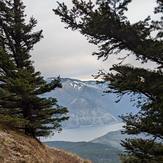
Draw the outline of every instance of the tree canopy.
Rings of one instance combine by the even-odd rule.
[[[137,105],[140,107],[138,114],[132,114],[122,115],[121,117],[125,123],[125,133],[135,135],[141,134],[145,135],[140,139],[137,138],[133,139],[128,139],[121,144],[126,148],[126,152],[122,158],[122,162],[127,163],[154,163],[163,162],[163,70],[162,72],[163,64],[163,0],[156,0],[157,4],[153,11],[157,15],[158,19],[154,20],[149,16],[145,19],[132,24],[125,14],[128,9],[128,4],[132,2],[132,0],[97,0],[95,4],[92,0],[87,1],[80,0],[72,0],[73,6],[70,10],[64,3],[58,3],[58,8],[53,10],[56,15],[60,16],[62,22],[67,24],[66,28],[69,28],[73,30],[78,30],[82,35],[86,36],[90,43],[96,44],[99,48],[99,51],[93,53],[93,55],[97,55],[99,59],[102,58],[109,60],[109,56],[112,54],[119,56],[123,50],[127,51],[126,55],[124,59],[130,56],[135,56],[138,61],[143,64],[150,61],[157,65],[156,70],[137,67],[133,65],[126,65],[121,59],[119,64],[115,65],[110,69],[111,71],[107,73],[100,71],[97,76],[99,76],[109,83],[107,92],[113,92],[121,96],[125,94],[136,94]]]
[[[37,25],[37,21],[32,17],[27,24],[26,17],[24,11],[25,7],[21,0],[1,0],[0,3],[0,115],[1,119],[0,120],[18,129],[24,131],[28,135],[32,136],[35,138],[38,136],[46,136],[51,133],[53,129],[60,130],[62,121],[68,119],[67,113],[67,109],[58,105],[56,98],[44,98],[42,95],[56,88],[61,87],[60,79],[56,78],[49,83],[47,83],[41,75],[39,71],[35,71],[31,57],[30,53],[36,43],[39,42],[42,37],[42,30],[33,32],[34,27]]]

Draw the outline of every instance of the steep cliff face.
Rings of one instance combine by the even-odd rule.
[[[50,148],[29,137],[26,136],[21,133],[16,132],[3,127],[4,128],[0,127],[0,163],[90,163],[92,162],[88,161],[82,159],[76,155],[69,153],[65,151],[53,148]]]

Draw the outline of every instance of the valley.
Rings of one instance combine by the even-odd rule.
[[[69,109],[69,113],[70,119],[62,124],[64,129],[59,133],[53,133],[55,134],[45,138],[41,138],[41,142],[42,141],[51,147],[55,147],[73,152],[86,159],[92,160],[95,163],[116,163],[120,162],[119,155],[124,151],[120,144],[122,139],[123,140],[129,136],[120,134],[124,124],[118,116],[129,112],[137,112],[137,108],[133,106],[130,102],[130,97],[128,96],[123,97],[121,101],[118,103],[115,102],[117,99],[115,94],[107,94],[103,92],[107,89],[107,83],[98,84],[94,81],[82,81],[74,79],[65,78],[61,79],[61,80],[63,87],[62,89],[57,89],[46,94],[43,95],[46,97],[57,97],[59,105],[65,106]],[[48,79],[49,83],[53,78]]]
[[[62,149],[67,150],[74,153],[78,154],[79,156],[90,160],[94,163],[120,163],[119,155],[123,152],[122,151],[118,149],[111,146],[98,143],[84,142],[64,142],[61,141],[57,142],[47,142],[45,143],[51,147],[56,147]]]

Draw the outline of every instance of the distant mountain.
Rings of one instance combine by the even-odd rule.
[[[51,147],[55,147],[66,150],[70,151],[77,154],[82,157],[86,159],[93,161],[93,163],[120,163],[119,155],[123,152],[122,151],[118,149],[111,146],[98,143],[84,142],[75,142],[77,143],[71,142],[64,142],[58,141],[60,142],[46,142],[47,145]]]
[[[128,96],[124,97],[120,103],[116,104],[115,102],[116,98],[114,94],[107,94],[103,93],[104,89],[105,91],[107,86],[106,84],[98,84],[97,85],[95,81],[83,81],[72,79],[66,78],[64,78],[61,80],[63,87],[62,89],[56,89],[56,90],[46,94],[43,96],[50,97],[56,97],[60,105],[62,105],[68,107],[70,115],[70,119],[64,124],[64,127],[69,128],[77,128],[85,126],[97,126],[109,124],[118,122],[119,120],[118,115],[120,115],[127,112],[135,111],[135,109],[129,102],[129,98]],[[48,78],[49,81],[53,79],[54,78]]]
[[[127,139],[125,138],[130,138],[132,137],[126,134],[122,134],[121,131],[113,131],[115,132],[110,132],[105,135],[95,139],[90,142],[94,143],[98,143],[108,145],[118,149],[123,150],[123,147],[121,145],[121,141]]]
[[[115,94],[105,94],[104,92],[107,87],[106,83],[102,84],[98,84],[94,81],[83,81],[67,78],[61,79],[63,87],[62,89],[56,89],[56,90],[44,95],[44,96],[49,97],[56,97],[59,104],[68,107],[70,113],[70,118],[63,126],[68,129],[62,129],[65,131],[70,130],[70,131],[75,130],[79,133],[77,129],[88,130],[91,128],[102,128],[102,126],[107,126],[111,124],[118,123],[120,120],[118,116],[126,113],[133,112],[137,112],[137,110],[130,102],[130,97],[125,95],[119,103],[114,103],[117,99]],[[124,135],[122,135],[120,131],[111,132],[101,137],[97,138],[96,134],[94,134],[95,139],[90,142],[74,142],[54,141],[45,143],[52,147],[56,147],[64,149],[76,153],[82,157],[93,161],[93,163],[119,163],[120,161],[119,156],[124,150],[120,145],[121,140],[123,140],[127,137]],[[70,138],[74,141],[73,137],[78,136],[75,134]],[[53,80],[53,78],[50,78],[49,81]],[[89,127],[93,125],[95,127]],[[48,140],[54,140],[53,138]],[[73,129],[69,129],[70,128],[75,128]],[[104,133],[110,132],[109,131]],[[65,135],[68,136],[68,134]]]
[[[139,135],[134,135],[122,134],[120,130],[118,131],[109,132],[103,136],[97,138],[91,141],[93,143],[98,143],[107,145],[111,146],[120,150],[124,150],[124,149],[121,145],[122,141],[124,141],[126,139],[132,139],[137,138],[150,139],[153,137],[148,135],[144,134],[146,133],[137,134]]]
[[[121,155],[124,151],[124,149],[121,145],[121,141],[126,139],[127,138],[134,138],[135,136],[128,135],[126,134],[121,134],[121,130],[117,131],[110,132],[105,135],[95,139],[89,142],[74,142],[56,141],[46,142],[47,145],[51,147],[54,147],[70,151],[77,154],[82,157],[93,161],[93,163],[120,163],[120,153]],[[141,136],[138,137],[142,137],[142,134]]]
[[[103,136],[97,138],[91,141],[87,142],[74,142],[56,141],[46,142],[47,145],[51,147],[55,147],[73,152],[86,159],[92,160],[93,162],[94,163],[120,163],[120,154],[122,154],[123,153],[125,149],[121,146],[121,141],[126,139],[127,138],[135,138],[133,137],[142,138],[148,138],[150,137],[145,137],[145,135],[141,134],[138,136],[123,134],[122,135],[120,130],[118,131],[116,131],[110,132]]]

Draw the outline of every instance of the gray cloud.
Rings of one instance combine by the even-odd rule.
[[[88,43],[88,42],[84,36],[77,32],[73,32],[64,28],[65,24],[61,23],[60,20],[52,11],[53,8],[56,8],[57,4],[56,5],[56,0],[33,0],[35,1],[27,0],[23,0],[26,6],[26,12],[28,17],[33,16],[38,20],[38,24],[35,30],[43,29],[43,33],[44,37],[35,47],[32,53],[32,58],[35,62],[36,69],[42,72],[45,77],[49,77],[59,75],[62,77],[68,77],[84,79],[92,79],[91,75],[96,73],[100,69],[107,69],[114,63],[116,63],[116,57],[111,57],[108,61],[104,62],[101,60],[97,60],[97,57],[90,55],[98,48]],[[130,6],[130,9],[127,14],[133,23],[141,18],[145,18],[153,9],[154,4],[156,0],[133,0],[133,2]],[[71,7],[71,0],[61,0],[63,1]],[[135,59],[131,57],[127,62],[135,63]]]

